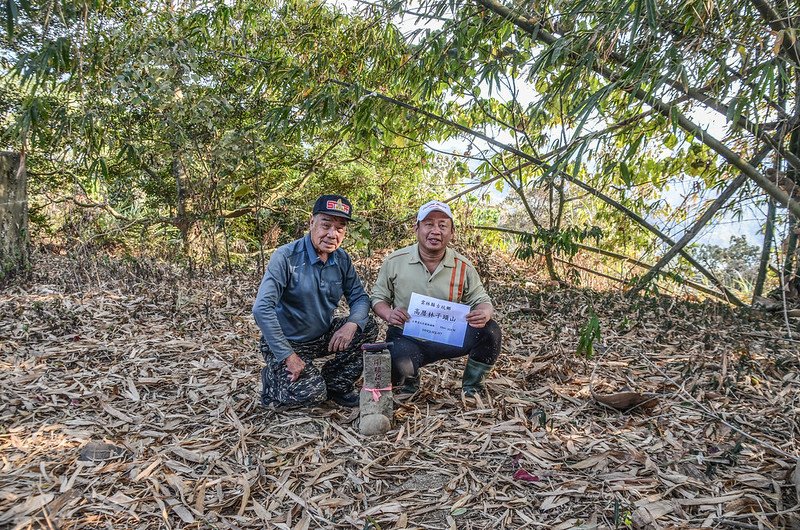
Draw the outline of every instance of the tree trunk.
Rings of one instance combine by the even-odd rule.
[[[796,267],[792,266],[797,245],[797,231],[800,226],[799,217],[789,214],[788,221],[790,230],[789,237],[789,241],[784,268],[784,277],[785,281],[789,281],[792,277],[792,272],[796,270],[800,270],[800,259],[798,259]],[[800,156],[800,126],[796,126],[792,131],[789,142],[789,150],[794,154]],[[793,194],[797,193],[796,187],[800,185],[800,169],[791,167],[787,167],[787,176],[792,187],[789,191]],[[795,79],[795,86],[796,92],[800,87],[800,68],[796,68]],[[796,96],[796,110],[800,103],[800,92]]]
[[[790,281],[794,270],[793,264],[795,255],[797,248],[797,231],[800,224],[794,216],[790,214],[787,221],[789,228],[789,234],[787,239],[786,252],[783,267],[782,274],[785,282]]]
[[[28,209],[27,198],[25,160],[24,154],[5,152],[0,152],[0,281],[16,271],[27,268],[29,260]]]
[[[770,198],[768,202],[768,209],[763,243],[758,274],[754,285],[753,294],[753,303],[755,303],[756,298],[762,295],[767,273],[773,238],[775,217],[776,213],[776,204],[774,199]]]
[[[183,250],[188,256],[189,252],[189,232],[192,223],[186,211],[187,194],[184,168],[179,155],[176,149],[173,153],[173,158],[171,166],[171,173],[175,183],[176,191],[176,209],[175,226],[179,229],[183,246]]]
[[[549,277],[552,281],[561,282],[561,280],[555,268],[554,261],[553,244],[549,241],[544,243],[544,252],[545,262]],[[520,198],[525,208],[529,218],[536,228],[540,230],[543,228],[537,220],[524,192],[521,180],[519,186],[509,178],[505,180],[510,183]]]

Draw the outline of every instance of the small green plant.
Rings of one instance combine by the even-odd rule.
[[[590,359],[593,357],[594,351],[594,341],[601,339],[600,330],[600,324],[596,314],[590,309],[589,312],[589,320],[580,331],[578,344],[576,352],[577,355]]]
[[[382,530],[382,528],[380,524],[373,518],[368,516],[366,519],[365,524],[362,530]]]
[[[622,527],[627,528],[632,528],[633,523],[632,514],[630,510],[624,509],[619,500],[620,499],[615,499],[614,504],[614,513],[613,517],[614,521],[614,528],[618,529]]]
[[[540,409],[536,409],[531,415],[531,419],[537,421],[540,428],[546,428],[547,423],[548,419],[545,411]]]

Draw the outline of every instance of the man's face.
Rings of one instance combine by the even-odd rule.
[[[444,212],[434,211],[429,214],[426,218],[417,223],[415,230],[420,247],[424,250],[430,252],[438,252],[446,248],[452,239],[454,234],[452,221]]]
[[[341,217],[324,214],[317,214],[311,217],[310,226],[310,234],[313,246],[321,254],[330,254],[340,247],[346,234],[347,228],[347,221]]]

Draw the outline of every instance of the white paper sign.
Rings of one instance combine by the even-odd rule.
[[[463,346],[467,327],[466,316],[470,311],[470,306],[413,293],[412,294],[408,309],[411,320],[405,323],[403,335],[437,342],[459,347]]]

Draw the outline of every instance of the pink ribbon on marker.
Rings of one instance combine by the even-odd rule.
[[[389,387],[377,389],[375,388],[362,387],[363,392],[364,391],[371,392],[372,394],[373,400],[377,402],[381,396],[381,392],[385,391],[389,391],[393,390],[391,384]]]

